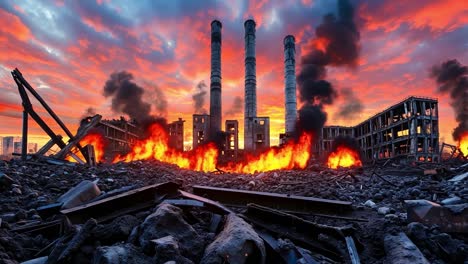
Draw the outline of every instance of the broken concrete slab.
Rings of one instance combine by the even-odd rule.
[[[463,203],[463,199],[459,198],[461,197],[454,196],[454,197],[447,198],[441,201],[441,204],[444,205],[450,205],[459,204]]]
[[[62,209],[67,209],[75,207],[93,199],[100,195],[101,191],[97,185],[97,181],[92,182],[88,180],[84,180],[64,194],[57,199],[57,202],[63,203]]]
[[[179,244],[176,238],[172,236],[168,236],[157,239],[150,241],[154,244],[156,253],[154,257],[154,263],[158,264],[162,264],[170,261],[174,261],[181,264],[193,264],[192,261],[182,256],[179,249]]]
[[[192,226],[185,221],[182,210],[175,206],[166,203],[162,203],[157,208],[155,212],[148,216],[145,220],[139,227],[140,232],[138,240],[145,253],[150,254],[154,254],[154,245],[152,240],[171,235],[178,240],[181,254],[185,257],[195,260],[200,258],[204,247],[203,239],[198,234]]]
[[[153,263],[151,257],[147,256],[136,247],[131,244],[120,244],[112,246],[106,246],[98,247],[94,255],[93,264],[137,264]]]
[[[211,244],[206,248],[201,263],[211,264],[224,263],[265,263],[266,255],[266,250],[263,241],[249,224],[234,214],[230,214],[226,216],[224,228]]]
[[[467,177],[468,179],[468,172],[465,172],[465,173],[455,176],[447,181],[451,182],[460,182],[466,179]]]
[[[124,215],[113,220],[111,223],[103,225],[98,225],[93,231],[93,236],[98,240],[104,245],[109,245],[116,241],[126,241],[135,226],[139,225],[140,221],[135,217],[131,215]]]
[[[386,258],[384,263],[393,264],[405,264],[409,263],[416,264],[429,264],[428,260],[424,256],[421,252],[406,235],[402,231],[396,235],[387,234],[384,238],[384,246],[386,254]]]
[[[468,233],[468,204],[462,204],[442,206],[433,202],[425,200],[405,200],[408,222],[420,222],[429,225],[437,224],[443,232],[451,232]]]
[[[48,258],[48,256],[45,256],[41,257],[33,259],[23,262],[20,263],[22,264],[45,264],[47,262]]]

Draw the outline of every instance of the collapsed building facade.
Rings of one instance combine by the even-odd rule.
[[[327,126],[323,127],[318,145],[316,145],[315,151],[318,156],[323,156],[327,154],[331,151],[334,139],[339,136],[346,136],[355,138],[358,142],[361,150],[361,155],[364,160],[381,159],[400,157],[418,161],[438,162],[440,157],[439,148],[439,134],[438,103],[437,99],[412,96],[404,100],[365,120],[357,125],[352,127],[336,126]]]

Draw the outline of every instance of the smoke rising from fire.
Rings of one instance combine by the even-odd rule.
[[[316,28],[315,32],[316,38],[311,41],[312,49],[301,57],[301,69],[297,76],[297,80],[300,97],[300,99],[303,104],[299,111],[298,127],[298,131],[304,130],[314,132],[317,134],[326,122],[327,115],[322,108],[326,105],[331,105],[338,95],[331,83],[325,80],[326,76],[326,65],[355,67],[357,64],[357,60],[359,56],[360,44],[359,45],[360,35],[354,21],[354,7],[346,0],[338,0],[338,16],[331,14],[325,15],[321,24]]]
[[[203,80],[197,84],[196,88],[196,92],[192,96],[194,107],[194,113],[197,114],[206,114],[207,112],[208,111],[204,108],[206,95],[207,93],[207,89],[206,91],[207,86]]]
[[[242,112],[243,108],[243,102],[242,97],[238,96],[236,96],[233,101],[231,108],[227,110],[224,114],[226,116],[233,116],[237,114]]]
[[[357,117],[361,113],[363,109],[363,105],[361,100],[355,95],[352,89],[346,88],[342,88],[339,94],[339,96],[344,99],[343,100],[344,102],[340,107],[337,114],[340,118],[347,119],[353,119]]]
[[[442,94],[450,94],[452,108],[454,109],[456,120],[458,122],[458,126],[454,130],[452,134],[454,140],[459,141],[463,134],[463,133],[468,131],[468,67],[461,65],[456,59],[452,59],[442,63],[442,64],[433,66],[430,71],[430,76],[435,79],[438,85],[438,92]]]
[[[151,104],[143,101],[143,96],[147,96],[149,95],[154,103],[155,109],[160,115],[164,115],[167,111],[167,101],[162,90],[155,85],[147,82],[147,90],[148,94],[145,94],[145,89],[137,85],[133,80],[134,78],[132,74],[126,71],[119,72],[115,72],[110,75],[110,79],[106,81],[103,91],[103,95],[107,98],[112,97],[112,110],[117,113],[122,113],[127,114],[130,118],[135,120],[141,124],[147,125],[154,122],[165,124],[165,120],[161,117],[151,115]]]

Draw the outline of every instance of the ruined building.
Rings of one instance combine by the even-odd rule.
[[[439,141],[438,104],[437,99],[418,97],[412,96],[396,104],[375,115],[353,127],[333,126],[326,126],[322,129],[322,133],[319,141],[319,145],[316,149],[318,155],[325,155],[331,150],[334,138],[341,135],[350,136],[356,138],[361,149],[362,158],[365,160],[390,158],[397,157],[409,158],[411,160],[435,162],[439,161],[439,151],[438,147]]]
[[[170,146],[178,150],[183,151],[184,149],[184,122],[186,121],[181,118],[177,119],[179,120],[173,122],[168,125],[169,137],[169,142]]]
[[[239,149],[238,144],[238,136],[239,132],[238,121],[236,120],[226,120],[225,124],[226,140],[225,146],[226,146],[225,152],[225,156],[229,158],[236,159],[238,156]]]
[[[210,130],[210,116],[206,114],[194,114],[193,117],[193,145],[192,143],[193,149],[194,149],[198,147],[198,145],[208,142]]]

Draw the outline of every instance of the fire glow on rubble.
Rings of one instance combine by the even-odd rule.
[[[91,144],[94,148],[96,162],[100,162],[103,161],[104,157],[105,145],[105,140],[101,134],[94,132],[90,132],[84,137],[80,140],[80,145],[84,147],[85,146],[89,144]],[[75,153],[77,156],[83,160],[85,160],[85,159],[81,154],[79,151]],[[67,158],[66,159],[70,161],[75,161],[74,160],[71,156],[67,156]]]
[[[137,141],[132,150],[126,156],[117,156],[114,160],[115,163],[121,161],[128,162],[138,160],[156,159],[157,160],[168,163],[175,164],[182,168],[207,172],[216,170],[216,162],[218,155],[217,147],[213,144],[208,144],[201,146],[195,150],[190,152],[181,152],[170,148],[168,143],[169,139],[168,135],[162,126],[158,124],[152,124],[150,127],[150,136],[143,140]]]
[[[225,166],[217,166],[218,151],[215,145],[210,143],[199,147],[191,152],[181,152],[169,147],[168,142],[168,136],[165,130],[159,124],[154,124],[150,127],[151,133],[147,139],[139,141],[135,144],[131,152],[123,156],[117,156],[113,162],[118,162],[122,161],[127,162],[138,160],[156,159],[160,161],[178,165],[179,167],[198,171],[210,172],[214,171],[218,168],[227,172],[250,173],[280,169],[293,169],[297,168],[301,169],[305,168],[310,157],[311,136],[306,134],[302,135],[296,143],[292,141],[281,148],[272,148],[256,156],[248,156],[245,162],[230,163]]]
[[[464,156],[468,156],[468,132],[464,132],[461,137],[459,143],[459,148]]]
[[[336,150],[330,154],[328,158],[327,165],[330,168],[337,169],[335,168],[341,167],[362,166],[362,163],[359,157],[359,154],[354,150],[344,146],[338,146]]]

